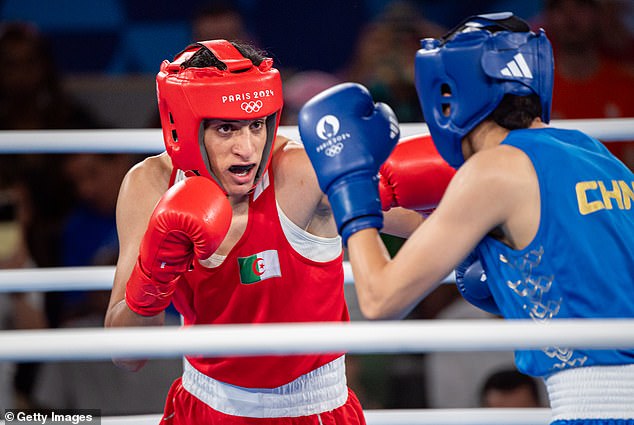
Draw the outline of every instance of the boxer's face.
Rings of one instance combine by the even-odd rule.
[[[204,142],[206,147],[212,170],[229,196],[243,196],[248,194],[254,184],[256,173],[260,164],[267,138],[266,122],[265,118],[250,120],[206,120]]]

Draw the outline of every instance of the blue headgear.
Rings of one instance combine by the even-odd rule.
[[[537,34],[531,32],[527,23],[509,12],[470,17],[440,39],[425,39],[421,41],[421,49],[416,53],[415,68],[415,81],[418,94],[429,130],[439,153],[452,167],[457,168],[464,162],[461,145],[462,138],[494,110],[506,94],[523,96],[537,93],[540,99],[542,109],[541,120],[547,124],[550,119],[554,67],[551,45],[542,29]]]

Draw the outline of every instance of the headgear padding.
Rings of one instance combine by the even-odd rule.
[[[426,121],[439,153],[453,168],[458,168],[464,161],[461,144],[462,138],[492,112],[506,94],[522,96],[533,94],[539,95],[542,108],[541,120],[548,124],[550,117],[554,72],[552,48],[542,29],[537,34],[530,31],[527,23],[508,12],[470,17],[441,39],[425,39],[421,41],[421,49],[416,53],[415,68],[415,83]]]
[[[267,129],[267,139],[260,165],[256,173],[256,184],[270,163],[270,155],[279,123],[283,101],[281,77],[270,58],[264,59],[259,66],[255,66],[249,59],[244,57],[232,44],[224,40],[214,40],[192,44],[176,56],[173,62],[164,61],[156,78],[158,103],[165,145],[168,153],[175,167],[217,180],[211,169],[204,143],[204,120],[209,119],[236,120],[251,120],[266,117]],[[201,49],[208,49],[228,68],[224,70],[213,67],[185,67],[181,65]]]

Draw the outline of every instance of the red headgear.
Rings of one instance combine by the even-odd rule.
[[[217,180],[211,169],[203,139],[204,131],[203,123],[205,119],[247,120],[267,117],[267,140],[259,168],[256,173],[256,184],[270,163],[270,155],[279,123],[283,101],[282,84],[279,72],[274,68],[272,59],[267,58],[257,67],[226,40],[214,40],[192,44],[176,56],[173,62],[164,61],[156,78],[158,103],[166,149],[175,167]],[[222,62],[228,67],[225,71],[214,67],[199,68],[193,67],[183,68],[182,64],[201,49],[208,49]]]

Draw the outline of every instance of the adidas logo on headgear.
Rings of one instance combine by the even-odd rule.
[[[514,56],[513,60],[509,61],[504,68],[500,71],[503,76],[512,77],[521,77],[531,79],[533,78],[531,71],[522,54],[520,52]]]

